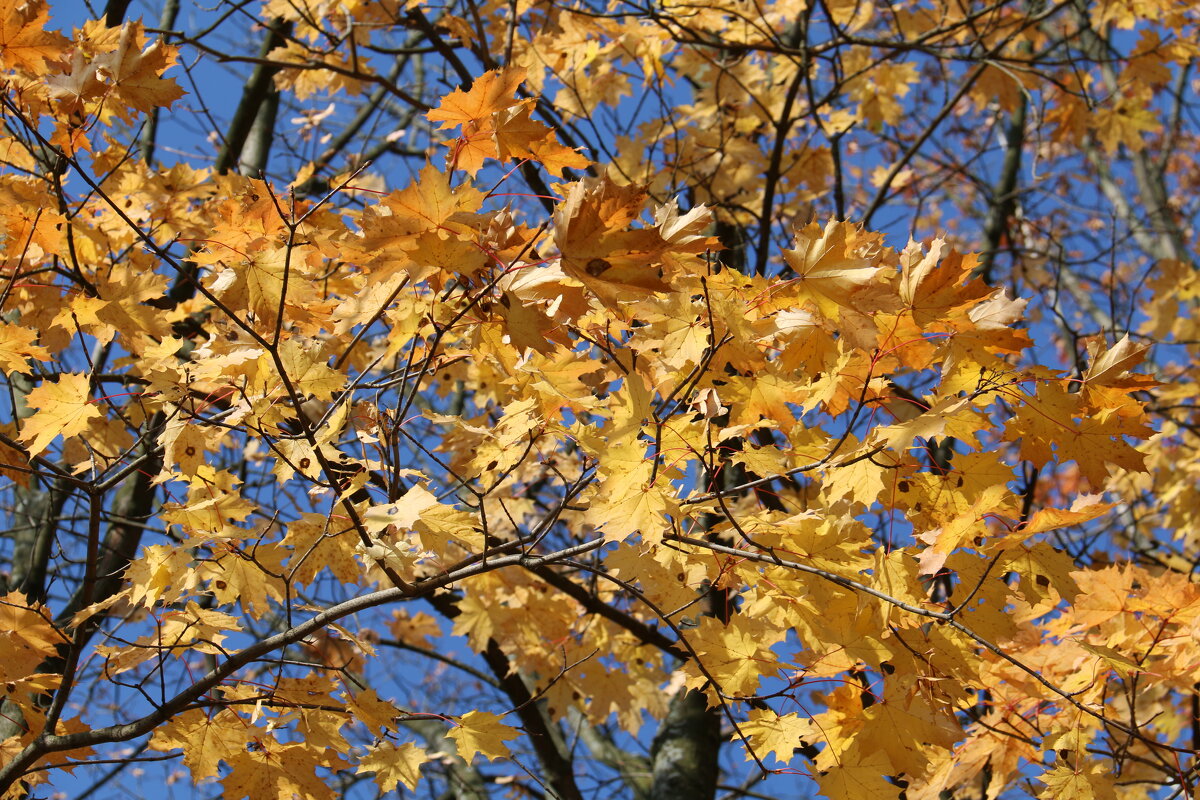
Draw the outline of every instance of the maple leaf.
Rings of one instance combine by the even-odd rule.
[[[401,712],[394,704],[380,698],[374,689],[366,689],[355,694],[346,696],[347,710],[352,713],[356,721],[363,723],[374,735],[380,736],[384,728],[390,727],[394,725]]]
[[[761,373],[750,377],[737,376],[730,379],[721,393],[723,399],[731,404],[736,413],[731,415],[730,422],[734,424],[752,424],[764,420],[773,422],[781,429],[790,429],[795,423],[795,413],[789,408],[789,404],[797,404],[802,398],[793,381],[768,373]]]
[[[772,753],[777,761],[786,764],[791,762],[795,751],[809,742],[819,741],[821,737],[820,729],[811,720],[796,713],[777,715],[773,711],[756,709],[750,712],[749,719],[740,726],[741,732],[749,738],[755,752],[761,754]]]
[[[899,289],[900,300],[910,309],[917,324],[924,327],[935,321],[950,318],[957,309],[972,304],[992,292],[981,280],[971,277],[977,266],[977,258],[952,251],[944,257],[945,241],[937,238],[931,245],[928,254],[922,255],[920,246],[912,241],[900,256],[902,268]]]
[[[20,592],[11,592],[0,598],[0,640],[4,645],[5,658],[0,663],[0,675],[4,680],[15,681],[24,679],[39,671],[38,667],[64,643],[62,635],[48,620],[46,610],[38,604],[31,604]]]
[[[997,374],[1004,375],[1010,370],[1009,365],[995,354],[1017,354],[1032,344],[1027,333],[1012,326],[1023,318],[1028,301],[1023,299],[1011,300],[1005,290],[999,290],[967,312],[967,320],[951,320],[952,335],[945,339],[938,353],[944,360],[939,391],[947,395],[962,392],[972,393],[979,389],[981,375]]]
[[[43,0],[5,0],[0,7],[0,64],[9,69],[21,70],[36,74],[43,70],[48,63],[63,59],[70,44],[60,33],[43,30],[48,19],[48,4]]]
[[[519,734],[512,728],[500,722],[500,717],[489,712],[471,711],[461,717],[456,725],[447,732],[447,736],[455,741],[460,757],[470,763],[476,754],[482,755],[490,761],[507,757],[510,752],[505,742],[517,738]]]
[[[1046,508],[1038,510],[1020,529],[1022,534],[1038,533],[1085,522],[1103,515],[1113,508],[1116,504],[1102,502],[1102,495],[1098,494],[1078,496],[1069,509]]]
[[[282,573],[285,552],[274,546],[263,545],[255,548],[253,559],[233,555],[218,562],[202,563],[194,572],[194,577],[207,583],[210,591],[218,604],[227,605],[238,603],[251,617],[260,618],[271,612],[273,605],[285,599],[286,588],[276,576]]]
[[[904,107],[900,101],[910,90],[910,86],[918,80],[918,73],[914,64],[886,62],[872,68],[868,66],[869,56],[864,48],[852,51],[844,68],[851,74],[866,72],[850,81],[847,87],[848,98],[859,101],[859,114],[876,130],[884,124],[896,124],[904,112]]]
[[[479,209],[485,195],[468,184],[452,187],[449,175],[427,165],[421,171],[415,181],[404,189],[390,194],[377,206],[368,206],[359,216],[358,222],[363,234],[355,244],[361,247],[368,263],[400,267],[411,270],[417,280],[429,274],[429,270],[419,270],[416,251],[422,247],[417,238],[427,232],[436,233],[438,242],[455,237],[463,227],[456,223],[458,219],[470,219],[469,215]],[[474,259],[484,257],[472,245]],[[433,245],[435,240],[425,239],[424,246]]]
[[[660,482],[650,482],[653,475],[653,463],[643,461],[628,469],[605,479],[598,486],[596,499],[592,502],[588,515],[599,526],[603,526],[606,538],[612,541],[621,541],[635,533],[640,533],[644,541],[653,542],[660,540],[667,527],[667,515],[675,512],[675,505],[669,483],[664,477]]]
[[[106,84],[99,78],[95,64],[89,60],[83,49],[77,47],[72,54],[69,73],[49,76],[46,81],[50,91],[50,96],[56,99],[64,112],[86,113],[87,102],[103,95],[107,88]]]
[[[395,503],[373,506],[364,513],[363,520],[369,531],[376,533],[381,532],[390,525],[403,529],[411,529],[424,511],[438,504],[437,497],[419,485],[413,487]]]
[[[541,162],[551,174],[560,177],[564,168],[585,168],[591,163],[577,152],[558,143],[555,132],[543,123],[531,119],[531,113],[536,104],[534,99],[516,100],[513,96],[527,74],[523,68],[490,71],[476,79],[468,91],[457,90],[444,98],[440,106],[426,114],[430,121],[442,123],[441,129],[462,125],[462,133],[457,139],[444,142],[450,148],[449,159],[451,164],[473,176],[480,170],[486,158],[497,158],[503,161],[520,158]]]
[[[1146,358],[1149,347],[1132,343],[1127,334],[1111,348],[1101,353],[1102,342],[1095,342],[1090,349],[1093,358],[1092,363],[1084,373],[1080,392],[1085,402],[1099,414],[1104,415],[1114,412],[1120,416],[1146,421],[1141,404],[1129,396],[1132,392],[1148,390],[1159,384],[1152,376],[1129,373]]]
[[[289,524],[282,546],[291,550],[292,555],[288,562],[289,576],[300,584],[310,584],[322,569],[328,569],[336,579],[350,584],[360,573],[358,564],[354,557],[357,540],[350,532],[340,532],[331,527],[331,523],[325,516],[311,513],[305,513]]]
[[[29,443],[29,455],[36,455],[42,452],[59,436],[66,438],[79,434],[86,430],[90,422],[102,418],[102,413],[90,397],[91,388],[88,376],[81,374],[63,374],[55,381],[47,381],[30,391],[26,399],[27,404],[39,411],[24,422],[20,438]]]
[[[16,423],[0,423],[0,433],[5,439],[0,441],[0,474],[11,479],[18,485],[27,488],[30,482],[29,457],[24,451],[8,443],[18,437]]]
[[[785,633],[771,630],[765,620],[738,615],[726,623],[711,617],[702,618],[698,627],[689,634],[689,640],[710,675],[716,677],[728,692],[747,695],[754,693],[763,679],[778,674],[781,664],[771,656],[769,648]],[[684,669],[695,669],[690,664]],[[707,679],[700,679],[700,685]]]
[[[376,781],[383,792],[395,791],[397,786],[402,785],[413,791],[420,779],[420,766],[430,759],[422,749],[411,743],[404,743],[397,745],[384,741],[371,747],[367,755],[360,760],[356,773],[374,773]]]
[[[44,347],[34,344],[39,335],[36,331],[10,323],[0,323],[0,370],[9,375],[14,371],[24,372],[28,370],[27,358],[45,362],[51,359],[50,353]]]
[[[522,68],[492,70],[476,78],[468,90],[458,89],[443,98],[438,107],[427,113],[427,118],[432,122],[441,122],[441,130],[466,123],[481,122],[489,119],[493,113],[521,104],[514,96],[518,88],[525,78],[527,72]]]
[[[1149,106],[1152,99],[1152,92],[1147,87],[1136,87],[1122,94],[1113,106],[1096,109],[1092,119],[1092,125],[1102,145],[1111,157],[1122,145],[1134,152],[1140,151],[1146,146],[1145,133],[1158,133],[1162,128],[1160,117]]]
[[[173,79],[162,79],[161,74],[175,63],[175,50],[159,39],[143,50],[144,40],[140,23],[128,23],[122,27],[117,46],[112,52],[99,57],[94,62],[98,76],[109,82],[122,102],[131,108],[146,112],[159,108],[167,108],[184,93]]]
[[[1046,788],[1038,793],[1037,797],[1058,800],[1115,800],[1116,794],[1112,773],[1098,762],[1088,759],[1086,764],[1075,767],[1063,762],[1056,762],[1053,768],[1039,776],[1038,780],[1046,784]]]
[[[1058,595],[1054,599],[1063,599],[1072,603],[1080,593],[1080,588],[1074,577],[1076,565],[1068,554],[1043,542],[1031,546],[1025,545],[1009,554],[1007,559],[1020,577],[1020,587],[1031,604],[1052,594],[1049,590]]]
[[[685,607],[696,600],[697,592],[705,577],[706,570],[684,554],[673,553],[663,543],[645,544],[638,542],[624,542],[604,561],[612,574],[630,582],[641,584],[645,595],[666,608]]]
[[[904,697],[896,693],[885,691],[884,699],[863,711],[864,726],[856,738],[856,744],[867,751],[886,753],[891,765],[890,774],[920,775],[926,771],[930,746],[949,749],[962,737],[962,731],[949,715],[940,714],[916,697]]]
[[[1145,358],[1149,349],[1147,346],[1134,344],[1127,333],[1116,345],[1096,357],[1082,377],[1085,383],[1103,384],[1111,383],[1124,377],[1128,371],[1142,362]]]
[[[278,762],[278,754],[267,750],[261,741],[256,741],[254,749],[232,755],[229,762],[230,771],[220,782],[223,797],[239,800],[262,797],[282,799],[284,792],[294,796],[289,790],[293,783],[283,774]]]
[[[291,257],[285,248],[273,246],[267,241],[254,242],[249,254],[216,273],[210,285],[213,293],[224,301],[236,306],[250,309],[256,322],[262,321],[272,328],[275,321],[284,310],[284,274],[291,262]],[[220,248],[213,248],[214,254]]]
[[[226,709],[210,715],[198,709],[190,709],[171,717],[164,726],[156,730],[149,745],[150,749],[161,751],[183,749],[183,762],[190,770],[194,780],[198,781],[218,775],[218,768],[221,761],[229,762],[233,756],[246,748],[246,734],[241,728],[241,721],[233,711]]]
[[[645,188],[635,185],[620,185],[606,175],[598,179],[590,178],[573,183],[565,192],[565,200],[557,206],[554,215],[554,240],[561,252],[561,264],[564,271],[607,302],[616,302],[625,297],[637,297],[667,288],[656,266],[665,244],[654,230],[630,230],[628,225],[642,213],[647,194]]]
[[[855,296],[867,289],[882,269],[871,256],[870,237],[864,237],[858,229],[848,223],[832,220],[823,228],[814,222],[796,231],[793,249],[784,250],[783,255],[786,262],[796,274],[794,286],[801,298],[814,304],[823,316],[833,319],[839,318],[842,308],[854,306]]]
[[[883,776],[888,774],[891,769],[889,759],[882,751],[873,749],[865,751],[856,744],[841,754],[838,764],[818,775],[817,780],[823,795],[831,800],[897,800],[901,795],[901,788],[887,781]]]
[[[1122,85],[1139,84],[1152,87],[1162,87],[1170,82],[1172,75],[1169,65],[1169,61],[1164,55],[1165,49],[1159,31],[1151,29],[1142,29],[1136,48],[1122,71],[1119,82]]]
[[[1028,300],[1022,299],[1011,300],[1007,295],[1007,290],[1001,289],[994,292],[986,300],[972,308],[968,313],[970,319],[980,330],[1001,331],[1010,327],[1015,323],[1022,319]]]
[[[996,513],[1007,508],[1004,504],[1010,493],[1004,484],[995,484],[985,489],[968,509],[953,518],[937,529],[919,534],[917,538],[933,546],[922,552],[919,559],[921,575],[934,574],[942,568],[948,555],[954,550],[983,532],[982,521],[985,514]]]
[[[900,550],[895,550],[888,554],[876,551],[872,585],[882,591],[890,598],[894,598],[919,608],[927,599],[925,593],[917,590],[920,585],[918,569],[918,565],[913,563],[909,555]],[[880,605],[886,622],[893,620],[899,626],[911,626],[916,624],[915,620],[899,613],[893,604],[885,602]]]
[[[1124,441],[1124,437],[1145,438],[1152,431],[1138,419],[1124,419],[1114,414],[1096,416],[1085,414],[1081,404],[1081,394],[1068,394],[1058,382],[1047,382],[1040,385],[1035,398],[1018,407],[1017,412],[1005,427],[1005,438],[1010,441],[1020,440],[1021,456],[1041,465],[1050,461],[1056,455],[1061,462],[1074,460],[1093,488],[1102,488],[1108,476],[1107,464],[1134,471],[1145,471],[1145,456]]]
[[[920,413],[908,420],[897,424],[874,429],[872,439],[879,439],[894,449],[904,449],[914,444],[917,439],[931,440],[950,435],[968,442],[974,438],[973,431],[979,430],[983,419],[969,398],[944,397],[933,402],[927,410],[916,409]]]
[[[274,82],[280,89],[293,91],[299,99],[306,99],[319,92],[334,93],[342,91],[352,95],[359,93],[365,81],[374,76],[369,65],[354,62],[344,49],[318,50],[305,42],[290,39],[282,46],[272,50],[266,55],[271,61],[298,65],[297,69],[284,67],[274,77]],[[321,69],[325,65],[329,69]]]
[[[125,578],[130,583],[129,596],[130,602],[151,608],[161,600],[173,601],[177,599],[194,584],[195,577],[191,571],[192,555],[184,548],[158,544],[145,547],[139,557],[132,562],[126,572]]]
[[[558,143],[554,131],[542,123],[530,118],[534,102],[526,100],[520,108],[496,112],[494,135],[498,159],[528,158],[542,163],[553,176],[561,177],[563,168],[584,169],[591,163],[577,152]]]
[[[1098,657],[1121,677],[1125,679],[1133,677],[1138,673],[1146,671],[1143,667],[1125,655],[1114,649],[1103,645],[1096,645],[1080,641],[1079,646]]]
[[[854,502],[869,506],[873,503],[880,492],[885,491],[884,470],[869,458],[845,459],[851,463],[833,465],[828,469],[821,489],[830,499],[847,498]],[[846,451],[854,453],[853,443]]]
[[[1120,615],[1128,609],[1138,575],[1131,567],[1109,566],[1101,569],[1078,572],[1072,576],[1079,587],[1080,593],[1073,607],[1072,621],[1076,624],[1086,626],[1100,625]]]
[[[346,381],[345,375],[327,365],[327,356],[320,347],[297,338],[292,338],[283,342],[279,348],[278,357],[289,380],[296,391],[302,395],[310,395],[317,400],[328,402],[332,400],[335,393],[342,389]],[[264,363],[264,367],[274,367],[273,363],[268,365]]]

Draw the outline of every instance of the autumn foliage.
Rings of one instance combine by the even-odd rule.
[[[121,8],[60,34],[44,0],[0,0],[0,372],[0,507],[0,797],[75,792],[136,763],[232,799],[372,797],[397,789],[457,797],[711,797],[714,790],[854,799],[1193,797],[1200,740],[1200,615],[1195,353],[1200,285],[1194,266],[1196,9],[1172,2],[740,2],[284,2],[220,5],[204,23],[123,19]],[[245,68],[237,93],[209,91],[196,72],[218,60]]]

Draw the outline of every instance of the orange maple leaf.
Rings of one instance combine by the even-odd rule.
[[[44,27],[48,19],[48,5],[44,2],[20,2],[16,0],[4,0],[0,5],[0,65],[6,68],[35,73],[42,71],[47,63],[62,59],[71,42],[57,32],[45,31]]]
[[[427,113],[427,118],[433,122],[442,122],[441,129],[488,120],[493,113],[512,107],[521,103],[515,96],[518,87],[524,80],[527,72],[522,68],[502,70],[492,70],[475,79],[469,90],[458,89],[445,97],[437,108]]]

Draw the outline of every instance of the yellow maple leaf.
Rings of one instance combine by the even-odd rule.
[[[589,164],[589,160],[574,150],[558,143],[555,132],[543,123],[530,118],[534,101],[523,101],[521,107],[503,110],[496,113],[493,120],[496,151],[495,156],[502,160],[525,158],[540,162],[554,176],[561,177],[563,168],[585,169]]]
[[[360,761],[357,773],[374,772],[376,781],[384,792],[392,792],[400,783],[413,791],[420,779],[420,766],[429,760],[425,751],[410,742],[397,745],[384,741],[370,748],[369,754]]]
[[[1036,398],[1028,397],[1005,426],[1004,439],[1011,441],[1020,440],[1020,456],[1040,465],[1057,458],[1060,464],[1074,459],[1093,489],[1102,488],[1108,476],[1108,464],[1132,471],[1145,471],[1145,456],[1125,441],[1125,437],[1145,440],[1152,431],[1139,419],[1122,418],[1115,414],[1088,414],[1081,404],[1081,394],[1069,394],[1058,380],[1040,384]]]
[[[183,749],[183,762],[191,770],[193,780],[198,781],[218,775],[218,765],[221,760],[229,760],[235,753],[246,748],[247,734],[242,719],[230,709],[223,709],[211,715],[198,709],[190,709],[169,718],[163,726],[156,731],[149,745],[150,749],[158,751]]]
[[[409,489],[396,503],[374,506],[368,509],[362,516],[363,524],[369,532],[378,534],[390,525],[394,525],[401,529],[411,529],[424,511],[438,504],[437,497],[418,484]]]
[[[0,474],[11,479],[20,486],[28,487],[30,479],[29,460],[26,454],[19,449],[10,445],[5,441],[0,441]],[[10,441],[17,435],[15,423],[0,423],[0,433]]]
[[[856,739],[858,746],[869,751],[885,753],[891,763],[890,774],[905,773],[911,775],[923,774],[928,761],[927,754],[931,745],[949,750],[963,733],[950,715],[942,714],[919,699],[893,694],[863,711],[863,727]]]
[[[822,491],[831,500],[843,498],[869,506],[874,503],[880,492],[884,490],[886,484],[884,480],[886,470],[868,458],[860,458],[856,460],[846,459],[849,463],[834,465],[827,469],[822,485]]]
[[[25,678],[39,671],[39,665],[57,652],[57,647],[65,643],[65,638],[49,621],[47,611],[38,604],[31,605],[28,599],[20,592],[11,592],[0,598],[0,643],[3,647],[4,657],[0,662],[0,680],[13,681]]]
[[[881,750],[866,750],[853,743],[841,756],[840,763],[819,775],[817,779],[822,795],[833,800],[896,800],[901,794],[900,787],[887,781],[884,777],[892,768],[886,755]]]
[[[281,573],[285,553],[278,545],[260,544],[255,547],[253,560],[236,556],[205,561],[198,565],[194,573],[196,579],[207,583],[208,588],[219,605],[240,604],[244,612],[255,618],[260,618],[284,599],[285,591],[282,582],[274,576]]]
[[[139,557],[132,561],[125,574],[125,579],[130,585],[128,598],[130,602],[150,607],[164,599],[168,602],[176,600],[194,584],[195,578],[191,553],[186,548],[169,545],[147,545]]]
[[[669,480],[660,475],[657,481],[651,484],[653,465],[650,460],[636,464],[626,471],[603,478],[587,515],[598,527],[603,526],[606,537],[611,541],[622,541],[635,532],[640,532],[645,542],[658,542],[667,528],[666,514],[678,513]]]
[[[1036,797],[1057,800],[1111,800],[1116,796],[1112,771],[1104,767],[1101,763],[1090,761],[1086,764],[1073,767],[1064,760],[1060,760],[1048,771],[1037,779],[1047,785]]]
[[[27,359],[32,358],[41,361],[50,361],[50,353],[43,347],[33,344],[38,337],[38,332],[18,325],[0,322],[0,373],[9,374],[15,371],[20,372],[28,371]]]
[[[984,525],[983,519],[986,514],[995,513],[1009,497],[1010,493],[1006,485],[996,484],[986,488],[970,508],[947,522],[939,528],[917,535],[918,539],[933,546],[919,555],[920,574],[925,575],[935,574],[943,565],[948,555],[954,550],[981,533]]]
[[[329,402],[333,397],[334,393],[341,390],[345,384],[345,375],[327,365],[327,355],[320,347],[297,338],[291,338],[281,344],[278,355],[280,362],[285,370],[294,388],[303,395],[311,395],[319,400]],[[266,372],[273,366],[268,355],[263,355],[260,360]]]
[[[213,293],[231,306],[251,309],[256,322],[265,322],[267,326],[272,326],[277,318],[284,310],[284,277],[292,259],[286,249],[264,239],[254,243],[253,249],[248,251],[244,258],[234,260],[232,265],[215,274],[211,284]]]
[[[1162,128],[1160,116],[1151,106],[1153,99],[1152,91],[1143,86],[1135,86],[1119,98],[1113,106],[1097,109],[1092,118],[1092,125],[1101,144],[1109,155],[1114,155],[1122,144],[1134,152],[1141,151],[1146,145],[1143,133],[1158,133]]]
[[[364,689],[354,696],[348,692],[344,695],[348,712],[352,714],[355,720],[362,723],[376,736],[381,736],[384,729],[393,725],[402,712],[392,703],[379,697],[375,689]]]
[[[1123,678],[1129,678],[1137,673],[1146,671],[1142,666],[1125,655],[1114,649],[1103,645],[1096,645],[1085,642],[1078,641],[1079,646],[1096,656]]]
[[[1146,357],[1150,347],[1132,343],[1127,333],[1117,344],[1102,353],[1097,352],[1092,363],[1082,377],[1084,383],[1101,384],[1110,383],[1126,376],[1128,371],[1142,362]]]
[[[702,617],[697,628],[688,635],[693,648],[710,676],[728,693],[743,695],[753,694],[763,680],[779,674],[780,664],[769,649],[785,634],[770,626],[764,619],[737,614],[726,623],[714,617]],[[690,661],[686,667],[693,688],[699,688],[708,680]]]
[[[812,302],[823,316],[832,319],[839,318],[841,307],[853,307],[855,296],[871,284],[882,268],[861,247],[866,237],[850,223],[832,220],[823,228],[814,222],[798,230],[795,235],[795,248],[782,251],[784,259],[796,274],[794,286],[800,293],[800,299]]]
[[[291,39],[283,46],[271,50],[266,57],[273,62],[281,62],[297,66],[282,68],[275,77],[275,84],[282,90],[290,90],[302,101],[319,92],[331,94],[341,91],[351,95],[358,94],[364,84],[354,73],[365,76],[372,75],[369,65],[362,60],[353,61],[343,49],[320,51],[302,41]],[[329,69],[320,69],[323,65]]]
[[[795,750],[820,739],[821,733],[811,719],[795,713],[780,716],[770,709],[755,709],[750,712],[748,720],[740,725],[742,733],[748,737],[755,753],[761,754],[772,753],[779,762],[786,764],[791,762]]]
[[[31,391],[26,399],[27,405],[40,410],[25,422],[22,427],[21,440],[28,442],[30,456],[41,453],[60,435],[66,438],[76,435],[86,430],[90,421],[101,417],[102,413],[90,399],[90,380],[86,374],[63,374],[54,382],[45,382]]]
[[[588,178],[560,188],[565,198],[554,211],[554,239],[560,250],[562,270],[606,301],[613,302],[623,297],[642,297],[649,292],[666,290],[661,271],[655,267],[666,244],[656,230],[630,230],[629,226],[642,213],[647,196],[646,188],[633,184],[619,185],[607,173],[598,178]]]
[[[349,584],[359,576],[360,568],[354,556],[357,539],[351,532],[338,533],[331,529],[330,520],[321,514],[304,513],[287,526],[287,534],[282,544],[286,548],[291,548],[292,554],[288,564],[289,579],[301,584],[309,584],[322,569],[327,569],[339,580]]]
[[[477,753],[482,755],[490,761],[508,757],[510,751],[504,742],[520,737],[518,731],[500,722],[500,717],[489,712],[471,711],[461,717],[457,726],[448,732],[447,736],[456,742],[460,756],[469,763]]]
[[[973,255],[965,256],[952,250],[947,254],[945,239],[935,239],[931,244],[928,253],[923,254],[921,246],[914,241],[910,243],[901,256],[902,269],[899,290],[901,300],[911,312],[917,324],[923,326],[948,318],[951,312],[986,297],[992,292],[981,280],[970,278],[978,262],[978,257]]]

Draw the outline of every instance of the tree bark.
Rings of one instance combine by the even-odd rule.
[[[716,756],[721,745],[720,716],[714,709],[709,709],[705,695],[695,690],[682,690],[672,699],[667,716],[653,742],[651,750],[653,769],[649,800],[706,800],[715,796],[719,770]]]

